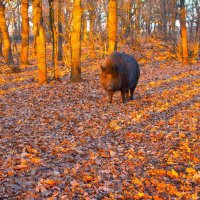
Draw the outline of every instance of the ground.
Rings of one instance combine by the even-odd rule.
[[[141,63],[141,77],[133,99],[125,105],[121,103],[120,93],[115,93],[112,105],[107,102],[107,93],[101,88],[99,76],[101,60],[95,61],[90,60],[82,63],[82,73],[83,81],[79,83],[69,83],[69,69],[65,68],[60,82],[51,80],[49,84],[41,85],[37,84],[37,69],[35,65],[24,66],[21,73],[15,75],[7,68],[2,70],[1,79],[0,159],[0,199],[132,199],[190,199],[194,200],[199,198],[200,167],[199,146],[199,104],[200,66],[198,62],[192,65],[183,66],[178,62],[174,61]]]

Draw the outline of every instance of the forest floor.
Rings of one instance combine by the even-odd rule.
[[[200,170],[199,137],[200,79],[200,63],[184,66],[175,61],[164,61],[146,63],[141,65],[141,77],[133,100],[124,105],[121,102],[120,93],[115,93],[112,105],[107,102],[107,93],[101,88],[99,75],[101,60],[86,59],[82,64],[82,73],[83,81],[79,83],[69,83],[69,68],[63,69],[61,81],[52,81],[48,84],[42,85],[37,84],[37,67],[33,65],[23,67],[22,72],[17,74],[11,73],[9,68],[4,68],[1,75],[0,124],[0,199],[107,199],[188,199],[197,200],[199,196]]]

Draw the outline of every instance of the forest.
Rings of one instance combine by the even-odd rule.
[[[5,200],[25,199],[70,200],[107,200],[122,199],[145,200],[198,200],[200,196],[200,154],[199,150],[200,142],[199,130],[200,100],[200,0],[42,0],[0,0],[0,199]]]

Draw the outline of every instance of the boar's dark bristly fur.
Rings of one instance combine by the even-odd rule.
[[[125,103],[130,99],[131,100],[133,99],[133,95],[138,82],[138,81],[140,74],[139,64],[138,63],[133,56],[127,55],[128,54],[114,52],[106,58],[102,66],[101,67],[101,82],[104,89],[108,92],[109,98],[109,102],[112,103],[112,101],[113,93],[117,91],[121,91],[122,102]],[[129,89],[130,91],[130,97],[129,94]]]

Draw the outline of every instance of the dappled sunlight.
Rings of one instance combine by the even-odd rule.
[[[34,77],[33,73],[28,73],[30,74],[24,73],[25,76],[22,75],[24,74],[20,74],[20,76],[16,77],[11,78],[13,79],[8,79],[8,78],[4,76],[4,78],[3,76],[0,83],[0,87],[3,87],[3,85],[18,84],[22,83],[22,84],[27,81],[31,79],[35,79],[35,78],[37,79],[36,73]]]
[[[161,92],[156,92],[147,96],[145,96],[145,91],[142,95],[144,96],[139,99],[132,101],[128,103],[136,108],[134,112],[128,113],[129,119],[128,121],[121,118],[118,120],[114,120],[110,122],[110,126],[112,131],[113,129],[117,131],[126,127],[126,123],[129,126],[135,123],[135,122],[140,123],[147,120],[152,118],[152,117],[157,115],[158,113],[167,112],[174,108],[175,107],[189,101],[194,97],[198,97],[198,96],[200,92],[199,85],[200,87],[200,79],[197,79],[193,81],[188,83],[183,84],[179,84],[179,82],[177,82],[178,86],[172,87],[166,89],[166,88]],[[167,82],[165,79],[162,83],[161,81],[155,82],[150,82],[150,84],[147,84],[147,88],[153,90],[153,89],[158,87],[163,83]],[[188,75],[184,76],[183,76],[183,74],[176,76],[172,76],[172,78],[168,78],[173,80],[180,81],[179,78],[181,77],[187,77]],[[197,70],[193,74],[197,75],[200,72]],[[140,88],[137,89],[140,91]],[[153,85],[154,87],[151,86]],[[143,93],[143,88],[142,91]]]
[[[0,84],[0,94],[5,94],[11,91],[19,90],[24,91],[22,90],[28,88],[32,85],[33,87],[36,83],[38,79],[38,71],[36,66],[25,65],[27,66],[23,66],[22,71],[18,74],[5,74],[1,75]],[[91,66],[92,65],[87,66],[83,66],[83,70],[82,70],[86,75],[86,76],[91,73],[91,72],[95,72],[95,73],[99,71],[99,66],[98,64],[94,64]],[[67,74],[67,77],[70,73],[70,70],[72,70],[68,67],[64,67],[63,65],[60,65],[60,70],[59,72],[60,78],[64,78]],[[54,75],[54,70],[50,66],[48,70],[49,78],[52,79]],[[90,72],[88,74],[88,67],[90,70]]]
[[[32,66],[24,66],[22,71],[20,73],[16,74],[5,74],[1,75],[0,88],[0,93],[3,94],[9,93],[9,92],[17,90],[22,90],[28,88],[33,87],[36,82],[37,78],[37,68]],[[30,71],[28,70],[26,69],[30,69]]]
[[[167,78],[168,79],[163,79],[155,81],[152,81],[148,83],[143,86],[142,84],[142,87],[144,87],[144,91],[148,90],[148,88],[154,89],[161,86],[165,84],[170,84],[170,86],[173,82],[180,81],[180,80],[185,78],[189,76],[196,76],[200,75],[200,71],[198,70],[191,70],[187,72],[183,72],[179,74],[175,75],[172,76]]]
[[[129,102],[125,105],[121,103],[120,92],[116,94],[113,104],[108,104],[104,98],[108,98],[106,92],[100,87],[99,74],[100,70],[98,65],[84,64],[83,73],[86,80],[77,84],[71,83],[64,76],[62,82],[58,83],[54,82],[43,86],[36,83],[24,84],[23,79],[18,80],[19,85],[11,91],[5,91],[3,101],[9,97],[9,107],[3,106],[3,140],[1,148],[6,149],[7,144],[11,144],[8,151],[12,158],[4,155],[3,172],[8,180],[18,176],[23,179],[22,174],[34,173],[37,180],[32,182],[33,195],[37,195],[39,191],[47,191],[55,187],[59,187],[65,176],[69,177],[73,180],[65,185],[65,191],[69,192],[69,188],[76,190],[81,190],[82,186],[89,189],[91,184],[96,188],[104,187],[104,179],[109,183],[109,188],[113,184],[112,177],[120,176],[121,184],[119,188],[133,199],[150,198],[149,193],[142,192],[147,190],[159,196],[161,191],[176,197],[181,197],[186,195],[173,181],[181,182],[182,187],[186,189],[190,198],[193,190],[190,184],[186,184],[186,180],[193,185],[197,184],[198,173],[196,167],[199,163],[197,143],[198,115],[199,101],[198,103],[199,87],[198,70],[190,68],[184,68],[185,74],[176,69],[171,68],[170,76],[161,74],[162,68],[157,69],[162,78],[156,76],[147,82],[148,73],[144,74],[135,92],[134,100]],[[45,171],[46,176],[40,177],[40,171]],[[149,69],[142,67],[142,73]],[[139,186],[140,191],[136,191]]]
[[[12,87],[4,90],[0,90],[0,94],[2,95],[7,94],[9,93],[17,90],[22,92],[24,89],[28,89],[33,87],[33,83],[25,83],[22,85],[17,87],[15,86]]]

